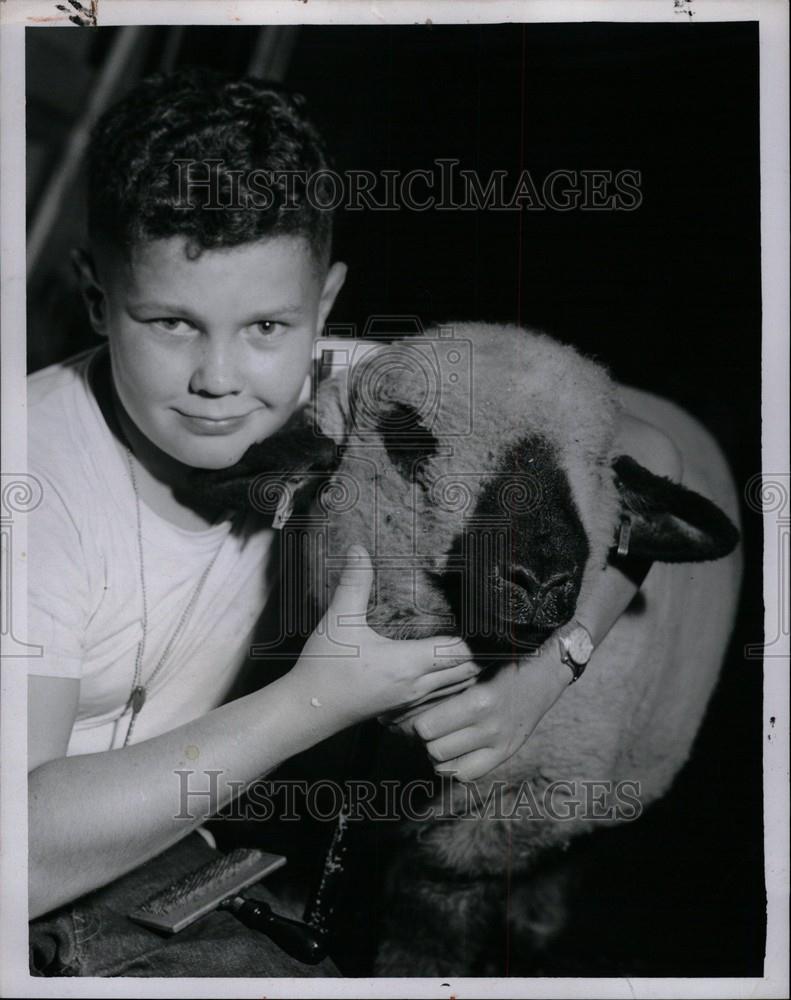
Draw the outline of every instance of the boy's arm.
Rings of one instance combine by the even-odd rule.
[[[574,618],[587,627],[595,646],[599,645],[634,597],[650,569],[650,561],[629,557],[614,557],[586,592],[581,595]],[[617,454],[630,456],[651,472],[677,482],[681,481],[683,471],[681,454],[671,440],[659,429],[627,412],[622,415],[616,443]]]
[[[29,632],[45,649],[36,674],[28,679],[29,917],[36,917],[122,875],[188,834],[210,814],[205,796],[193,798],[195,818],[177,818],[181,812],[179,770],[192,770],[191,787],[201,790],[207,787],[206,771],[220,770],[218,809],[232,796],[226,782],[233,780],[245,785],[295,752],[328,735],[334,720],[305,712],[304,702],[289,696],[294,687],[278,682],[245,700],[225,706],[177,730],[124,749],[67,757],[67,748],[79,705],[82,642],[91,597],[81,536],[68,507],[45,472],[35,470],[45,492],[45,502],[32,512],[29,528]]]
[[[395,720],[398,727],[424,741],[438,773],[451,773],[461,780],[475,780],[505,761],[519,749],[568,686],[572,676],[569,666],[562,662],[557,638],[553,635],[522,668],[515,662],[504,665],[491,677],[484,679],[465,691],[424,708],[412,710]],[[579,600],[574,617],[588,629],[595,646],[599,645],[634,597],[651,565],[644,561],[618,559],[605,567]],[[630,455],[651,471],[677,481],[682,477],[681,455],[666,435],[657,428],[628,414],[623,414],[617,442],[619,452]]]
[[[30,743],[29,820],[30,919],[38,916],[128,872],[181,839],[250,784],[288,758],[356,722],[416,701],[476,675],[469,648],[458,642],[455,656],[437,658],[436,647],[452,641],[450,636],[399,642],[381,637],[364,623],[373,576],[369,556],[350,557],[321,627],[312,633],[296,664],[288,674],[259,691],[219,707],[179,728],[121,749],[64,757],[76,710],[79,681],[60,678],[31,677],[29,692]],[[211,779],[216,782],[216,794],[207,797]],[[339,640],[348,652],[339,657]]]
[[[203,717],[157,737],[122,749],[70,757],[56,756],[35,765],[36,758],[64,751],[71,727],[65,724],[76,707],[76,692],[79,681],[39,677],[29,679],[31,763],[35,764],[29,775],[29,916],[30,920],[124,874],[182,838],[230,801],[236,792],[295,753],[330,735],[335,727],[329,715],[306,713],[304,699],[295,697],[288,675],[258,692],[218,708]],[[206,795],[210,772],[219,771],[216,797],[210,803]],[[188,789],[198,794],[184,801],[183,771],[190,771]],[[55,711],[55,700],[66,697],[68,713]]]

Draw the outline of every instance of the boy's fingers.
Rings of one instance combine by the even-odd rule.
[[[460,668],[453,668],[455,679],[449,677],[442,686],[429,689],[426,693],[411,703],[405,708],[397,709],[378,717],[379,722],[387,726],[399,726],[412,718],[424,713],[437,703],[449,697],[460,693],[476,683],[477,677],[477,667],[473,666],[473,670],[468,672],[463,664]],[[432,673],[431,677],[439,677],[438,673]]]
[[[435,706],[423,710],[423,717],[421,723],[421,737],[426,740],[434,740],[475,724],[479,721],[480,713],[476,706],[473,690],[465,690],[451,699],[439,701]]]
[[[368,552],[361,546],[352,544],[347,551],[345,565],[330,604],[330,609],[334,615],[365,615],[367,611],[369,596],[373,580],[373,570]]]
[[[411,640],[415,645],[415,651],[418,656],[425,654],[426,658],[432,657],[429,670],[444,670],[474,660],[474,655],[465,642],[457,637],[447,636],[437,636],[427,639]]]
[[[423,713],[427,710],[426,702],[430,701],[430,695],[411,705],[406,711],[393,713],[387,715],[379,718],[380,722],[388,726],[392,726],[396,727],[401,726],[406,722],[415,717]]]
[[[485,733],[475,726],[471,726],[426,743],[426,749],[431,759],[438,763],[447,762],[460,756],[484,749],[492,749]]]
[[[402,718],[407,718],[411,715],[418,714],[435,703],[443,699],[467,689],[477,681],[477,674],[467,678],[440,688],[431,692],[412,703],[408,712],[402,713]]]
[[[424,694],[438,694],[446,687],[453,685],[458,682],[473,679],[480,673],[480,668],[474,661],[468,661],[440,670],[434,670],[422,676],[419,681],[419,685],[424,688]]]
[[[411,704],[403,711],[394,712],[386,717],[387,724],[401,725],[418,716],[422,717],[427,738],[435,738],[478,721],[479,713],[475,713],[472,699],[467,697],[466,693],[468,689],[474,686],[477,678],[473,677],[450,687],[447,691],[443,688],[433,692]]]
[[[487,774],[499,763],[497,756],[491,749],[485,748],[465,754],[443,763],[436,765],[434,769],[436,774],[455,777],[457,781],[466,782],[475,781]]]

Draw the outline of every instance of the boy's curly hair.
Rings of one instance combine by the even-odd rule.
[[[304,113],[304,98],[279,86],[254,78],[232,78],[203,68],[147,77],[100,118],[93,129],[88,152],[88,228],[91,239],[104,238],[125,249],[150,239],[185,236],[188,255],[197,257],[203,249],[229,247],[275,235],[300,235],[307,239],[317,261],[326,266],[330,258],[332,219],[326,188],[329,163],[322,138]]]

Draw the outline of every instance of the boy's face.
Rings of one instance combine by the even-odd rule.
[[[155,240],[136,247],[127,259],[117,252],[105,253],[98,262],[93,299],[86,292],[94,328],[108,336],[115,389],[127,414],[146,438],[169,457],[194,468],[218,469],[234,464],[253,443],[263,440],[279,429],[307,397],[313,346],[345,277],[345,265],[336,263],[325,276],[319,272],[307,242],[300,237],[278,236],[233,248],[203,251],[195,260],[186,258],[183,237]]]

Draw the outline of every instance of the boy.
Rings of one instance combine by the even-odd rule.
[[[357,618],[351,636],[358,653],[340,660],[331,639],[316,630],[290,673],[254,694],[224,704],[270,589],[272,528],[260,515],[208,511],[184,500],[181,489],[190,470],[228,468],[253,444],[275,433],[309,397],[312,349],[345,278],[345,265],[331,262],[331,222],[293,178],[326,168],[323,145],[295,98],[254,80],[228,81],[206,73],[190,72],[145,81],[100,121],[91,142],[88,191],[90,252],[75,255],[90,323],[108,344],[32,376],[29,384],[30,468],[42,483],[45,499],[30,519],[30,635],[45,651],[29,686],[30,908],[31,930],[33,968],[44,974],[250,976],[310,974],[263,938],[218,912],[168,942],[129,923],[124,915],[133,904],[212,854],[194,831],[201,821],[179,819],[179,769],[221,772],[216,810],[228,803],[230,782],[238,790],[291,756],[362,718],[387,715],[426,741],[430,755],[464,777],[475,777],[515,751],[570,680],[553,647],[527,672],[504,668],[488,686],[488,708],[459,694],[425,707],[427,697],[471,682],[478,670],[461,641],[454,661],[434,657],[437,640],[394,642],[380,637],[364,624],[372,573],[366,552],[353,553],[327,615],[331,634],[340,614]],[[580,611],[596,642],[634,594],[635,585],[614,571]],[[271,206],[252,209],[239,194],[255,171],[273,177]],[[184,165],[190,178],[211,178],[209,186],[184,186]],[[648,452],[665,447],[648,433]],[[335,974],[327,963],[316,974]]]
[[[232,466],[252,443],[273,434],[309,396],[312,348],[345,277],[344,264],[330,264],[330,222],[305,199],[264,212],[184,209],[171,164],[179,157],[200,161],[213,155],[238,169],[318,170],[324,165],[322,145],[295,101],[263,85],[184,74],[142,85],[99,124],[91,148],[89,211],[90,253],[76,256],[91,324],[109,344],[30,378],[30,466],[43,485],[44,500],[30,523],[30,631],[44,647],[44,659],[30,680],[30,916],[35,918],[114,880],[178,842],[198,824],[179,820],[179,770],[199,752],[201,770],[220,769],[225,780],[248,783],[286,758],[358,720],[404,705],[475,673],[468,650],[454,662],[434,660],[434,642],[392,643],[362,626],[353,631],[360,655],[322,665],[332,643],[315,635],[294,671],[262,692],[220,707],[246,652],[251,630],[267,598],[272,528],[254,515],[231,521],[174,499],[188,469]],[[184,956],[182,971],[148,960],[145,974],[288,974],[283,962],[262,963],[262,936],[250,933],[254,948],[222,947],[222,962],[213,970],[206,949]],[[62,952],[48,957],[47,971],[113,975],[135,968],[136,955],[114,944],[92,958],[80,937],[63,940],[60,924],[48,933]],[[364,614],[372,576],[365,557],[359,573],[350,568],[331,613]],[[161,940],[146,933],[133,943],[148,954]],[[95,915],[77,906],[66,925]],[[216,180],[225,187],[231,177],[220,166]],[[245,938],[244,928],[234,922],[232,940]],[[218,808],[230,797],[221,790]]]

